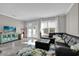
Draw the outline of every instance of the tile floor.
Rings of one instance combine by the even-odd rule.
[[[2,52],[1,54],[0,52],[0,56],[16,56],[16,53],[23,48],[27,47],[29,45],[35,45],[33,41],[33,44],[32,41],[31,43],[29,39],[29,42],[27,42],[24,40],[18,40],[16,41],[15,41],[3,44],[0,44],[0,49]],[[54,51],[50,49],[48,52],[50,55],[50,52],[53,52],[54,54]],[[54,48],[54,47],[55,46],[51,47]]]
[[[0,45],[0,51],[1,49],[2,53],[0,53],[0,56],[15,56],[17,51],[27,46],[27,44],[23,44],[23,41],[22,40],[19,40],[15,41],[3,44]]]

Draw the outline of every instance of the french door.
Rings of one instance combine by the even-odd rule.
[[[37,36],[37,24],[34,22],[30,22],[32,23],[28,23],[27,26],[27,37],[36,38]]]

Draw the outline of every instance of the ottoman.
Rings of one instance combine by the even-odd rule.
[[[48,51],[50,47],[50,40],[48,39],[41,39],[40,41],[36,41],[35,44],[35,48],[39,48],[45,50],[47,50]]]

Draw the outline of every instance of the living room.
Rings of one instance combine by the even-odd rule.
[[[79,13],[79,3],[0,3],[0,55],[3,56],[78,56],[79,54],[79,50],[78,52],[79,46],[78,48],[79,44],[78,40],[79,38],[79,17],[78,19]],[[75,49],[78,51],[74,52],[73,52],[74,50],[73,45],[74,46],[78,47]],[[60,50],[69,51],[65,53],[66,52],[60,51],[58,50]],[[62,47],[60,46],[65,45]],[[61,43],[64,42],[63,44]],[[32,52],[27,52],[30,51]],[[27,53],[24,53],[25,52]]]

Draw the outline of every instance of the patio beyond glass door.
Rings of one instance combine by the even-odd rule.
[[[36,40],[37,36],[37,23],[33,22],[29,23],[27,25],[27,37],[30,38],[31,42],[32,41]]]

